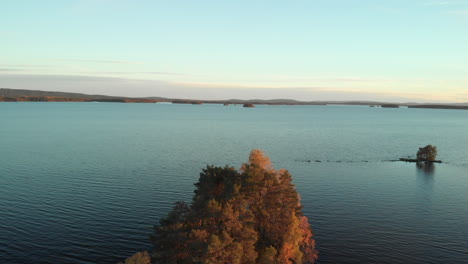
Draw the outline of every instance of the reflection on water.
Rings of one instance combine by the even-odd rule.
[[[434,163],[418,162],[417,161],[416,165],[418,173],[418,174],[422,174],[428,176],[433,176],[435,171],[435,167]]]
[[[429,187],[431,190],[434,182],[435,167],[434,163],[417,162],[416,165],[416,170],[418,181],[421,183],[419,184],[428,187]]]

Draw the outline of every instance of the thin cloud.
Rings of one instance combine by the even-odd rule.
[[[341,78],[337,78],[333,79],[336,81],[343,82],[367,82],[384,81],[390,81],[388,80],[382,80],[368,79],[356,77],[339,77]]]
[[[163,75],[187,75],[182,73],[166,72],[143,72],[141,73],[148,74]]]
[[[63,61],[81,62],[90,63],[97,63],[114,64],[140,64],[140,62],[129,61],[121,60],[91,60],[73,59],[63,59],[65,60],[60,60]]]
[[[468,15],[468,9],[466,10],[456,10],[446,12],[449,14],[460,15]]]
[[[436,1],[432,2],[427,2],[422,5],[429,6],[439,6],[456,5],[466,5],[468,4],[467,2],[455,1]]]
[[[388,91],[375,91],[375,89],[352,89],[346,88],[313,86],[303,87],[283,87],[243,85],[198,83],[185,83],[156,80],[142,80],[118,77],[77,76],[71,75],[37,75],[0,73],[0,87],[6,87],[11,88],[85,93],[86,94],[100,94],[116,96],[144,97],[153,96],[172,98],[197,99],[214,99],[218,100],[231,98],[244,99],[258,98],[263,99],[294,99],[304,101],[375,101],[402,102],[414,101],[423,102],[466,102],[465,90],[461,89],[451,92],[444,91],[416,92],[409,86],[406,92]]]
[[[428,6],[435,6],[448,5],[453,4],[453,2],[445,1],[441,1],[437,2],[428,2],[423,4],[423,5]]]
[[[101,72],[93,72],[85,71],[87,72],[82,72],[80,73],[87,74],[101,74],[120,75],[126,75],[143,74],[162,75],[176,75],[181,76],[186,75],[186,74],[170,72],[125,72],[119,71],[105,72],[99,71]]]
[[[384,82],[397,81],[394,79],[385,79],[377,77],[375,78],[367,78],[355,76],[309,76],[279,75],[277,76],[267,76],[260,79],[249,79],[235,80],[237,81],[253,83],[259,83],[257,82],[268,83],[286,83],[309,82],[344,82],[342,83],[348,82],[352,83],[357,82],[362,82],[366,83],[371,82]]]
[[[468,93],[460,93],[455,96],[457,96],[459,100],[466,101],[467,104],[468,102]]]
[[[26,64],[0,64],[0,66],[9,67],[29,68],[56,68],[57,66],[46,65],[42,65]]]
[[[273,88],[271,89],[282,88],[280,87],[270,87],[266,85],[252,85],[232,84],[214,83],[194,82],[171,82],[175,85],[183,87],[205,88],[213,88],[234,89],[243,89],[260,88],[264,89],[265,88]]]
[[[24,71],[20,69],[5,68],[0,68],[0,72],[11,72]]]
[[[7,32],[3,31],[5,32],[0,32],[0,36],[12,36],[16,34],[12,32]]]
[[[80,72],[80,74],[103,74],[108,75],[106,74],[113,75],[123,75],[134,74],[130,72],[98,72],[82,71],[84,72]]]

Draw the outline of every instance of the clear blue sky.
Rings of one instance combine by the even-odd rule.
[[[441,1],[407,0],[375,0],[207,1],[63,0],[5,0],[0,2],[0,87],[67,91],[132,96],[163,96],[189,98],[290,98],[302,100],[345,100],[440,101],[468,102],[468,0]]]

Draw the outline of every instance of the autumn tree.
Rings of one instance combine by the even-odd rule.
[[[144,251],[145,252],[139,252],[128,258],[123,262],[119,262],[118,264],[151,264],[151,258],[148,252]]]
[[[419,148],[419,150],[417,153],[417,160],[420,161],[433,161],[436,159],[437,153],[437,149],[436,147],[431,145],[427,145],[427,146],[423,148]]]
[[[195,184],[196,188],[191,206],[181,202],[177,203],[167,217],[162,219],[152,235],[154,248],[153,263],[159,263],[249,264],[264,263],[289,264],[314,263],[317,258],[317,253],[308,219],[302,214],[300,200],[292,182],[292,178],[287,170],[274,170],[268,157],[261,150],[252,150],[248,162],[242,165],[240,172],[231,167],[219,167],[209,166],[200,173],[199,181]]]

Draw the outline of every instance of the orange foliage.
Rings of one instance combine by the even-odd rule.
[[[271,161],[268,156],[266,156],[264,152],[262,150],[258,149],[253,149],[249,155],[249,159],[247,164],[243,164],[241,170],[244,171],[246,170],[246,165],[254,165],[259,167],[267,171],[271,171],[273,170],[272,166]]]
[[[299,196],[292,182],[292,176],[288,171],[283,169],[276,171],[272,168],[271,160],[259,149],[253,149],[250,154],[248,161],[242,165],[241,172],[227,166],[223,168],[210,166],[203,170],[197,183],[192,205],[181,203],[177,204],[167,218],[163,218],[160,225],[156,227],[153,237],[155,264],[177,263],[234,264],[280,264],[313,264],[317,258],[317,254],[311,228],[307,218],[302,215]]]

